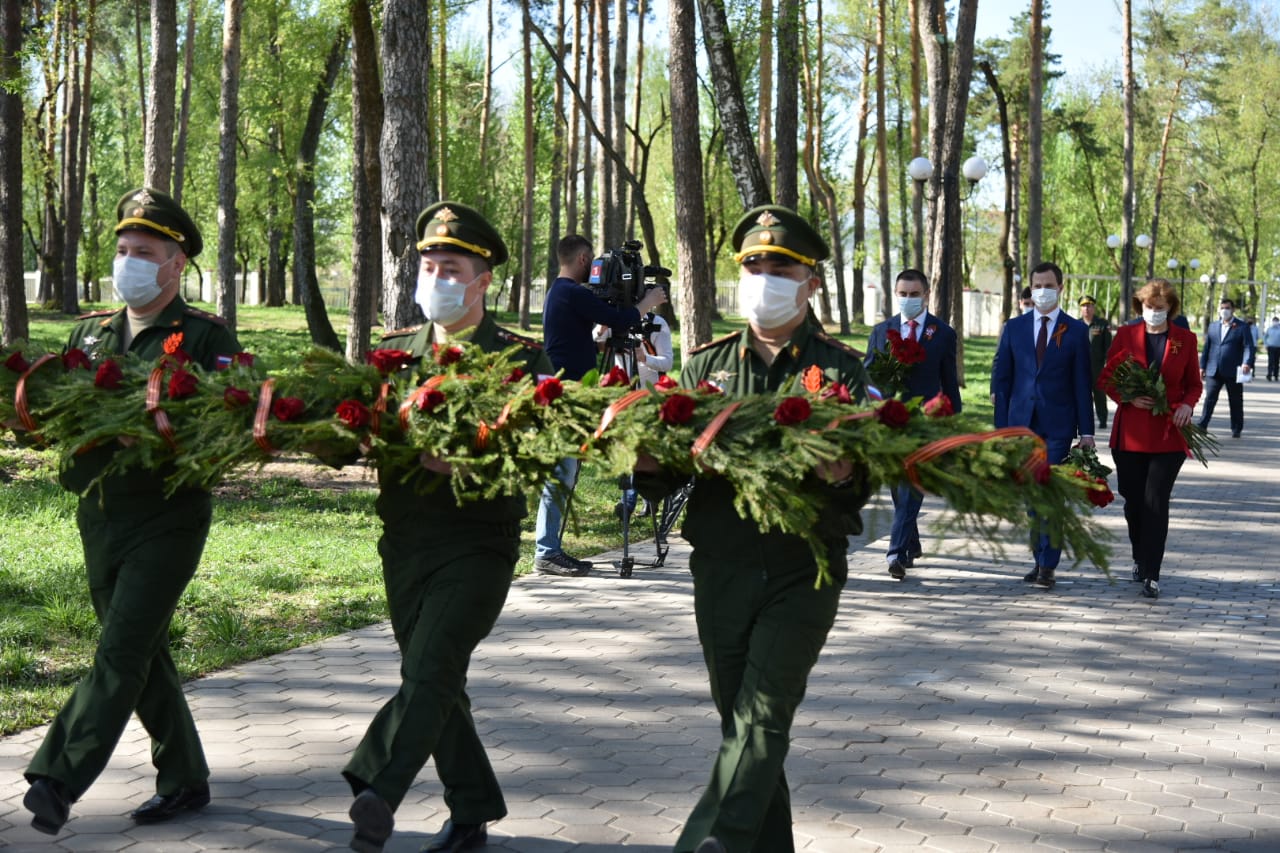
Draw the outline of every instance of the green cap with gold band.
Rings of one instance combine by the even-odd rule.
[[[491,268],[505,263],[508,258],[508,250],[499,233],[478,211],[468,206],[455,202],[446,201],[432,205],[422,211],[416,221],[417,247],[422,254],[434,251],[452,251],[475,255],[487,261]]]
[[[1091,294],[1085,294],[1078,299],[1078,306],[1082,307],[1086,305],[1092,305],[1096,304],[1095,299]]]
[[[146,187],[140,187],[123,194],[117,206],[117,222],[114,231],[141,230],[174,241],[188,258],[194,258],[201,252],[203,245],[201,233],[187,213],[168,194]]]
[[[793,211],[778,205],[763,205],[747,211],[734,227],[733,240],[735,262],[740,263],[751,257],[766,254],[780,254],[811,267],[828,258],[830,253],[827,244],[808,222]]]

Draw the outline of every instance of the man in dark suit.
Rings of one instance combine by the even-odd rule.
[[[957,374],[957,343],[954,329],[925,310],[929,292],[928,278],[919,270],[907,269],[899,274],[895,283],[895,305],[898,313],[874,327],[869,338],[866,362],[868,366],[877,357],[887,357],[889,333],[896,330],[904,340],[915,339],[924,350],[925,360],[912,366],[901,397],[930,399],[941,393],[949,400],[953,412],[960,413],[961,405]],[[906,571],[922,553],[917,522],[924,495],[904,481],[891,488],[895,511],[886,558],[890,575],[899,580],[905,579]]]
[[[1227,393],[1232,438],[1240,438],[1243,427],[1243,387],[1237,376],[1238,370],[1251,375],[1255,361],[1256,353],[1252,331],[1246,323],[1234,316],[1234,302],[1227,297],[1220,301],[1220,321],[1210,322],[1200,356],[1200,369],[1205,391],[1203,411],[1198,423],[1201,428],[1207,429],[1220,392],[1224,387]]]
[[[1063,272],[1054,264],[1046,262],[1036,266],[1031,273],[1034,311],[1009,319],[998,346],[991,382],[995,411],[995,427],[1027,426],[1045,440],[1049,464],[1063,463],[1077,434],[1082,446],[1094,447],[1094,423],[1088,326],[1059,309],[1059,302],[1063,286]],[[1047,589],[1053,587],[1061,549],[1054,546],[1042,523],[1038,535],[1033,537],[1034,567],[1022,579]]]

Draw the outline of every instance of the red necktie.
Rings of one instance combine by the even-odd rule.
[[[1042,316],[1041,321],[1041,326],[1038,335],[1036,345],[1036,354],[1038,367],[1042,363],[1047,347],[1048,332],[1047,331],[1049,320],[1049,316]]]
[[[918,324],[916,320],[913,319],[908,321],[909,331],[909,338],[912,340],[918,340],[917,329]]]

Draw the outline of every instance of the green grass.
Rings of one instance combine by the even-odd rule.
[[[373,507],[377,489],[371,478],[333,485],[322,473],[303,482],[267,467],[259,475],[242,477],[215,490],[214,521],[199,571],[184,595],[170,627],[171,650],[184,677],[192,677],[289,649],[387,618],[376,545],[380,527]],[[0,516],[4,532],[0,540],[0,735],[47,722],[91,664],[98,629],[85,582],[73,497],[56,486],[53,453],[18,447],[9,433],[0,438]],[[586,466],[575,493],[564,548],[579,558],[622,547],[621,532],[612,510],[620,495],[615,481]],[[285,364],[311,347],[301,308],[239,308],[239,337],[243,346],[273,364]],[[965,341],[966,387],[963,393],[966,412],[989,418],[987,379],[996,344],[992,338]],[[55,312],[35,311],[31,317],[31,341],[39,348],[60,349],[75,321]],[[524,529],[519,574],[532,570],[534,495]],[[870,328],[863,326],[842,340],[861,350],[865,347]],[[734,330],[737,323],[718,320],[713,326],[716,337]],[[540,317],[534,316],[530,336],[541,337]],[[516,328],[514,317],[499,315],[499,323]]]

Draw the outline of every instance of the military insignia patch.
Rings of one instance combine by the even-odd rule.
[[[148,190],[144,188],[134,195],[134,200],[143,205],[149,205],[154,203],[154,197],[150,194]]]
[[[728,382],[736,373],[725,370],[719,370],[710,374],[711,380],[719,385],[723,388],[724,384]]]
[[[83,338],[83,344],[88,347],[92,347],[98,343],[100,339],[98,337],[90,335]]]
[[[435,217],[438,221],[445,222],[449,222],[457,220],[457,214],[452,211],[451,208],[445,207],[438,211]]]
[[[769,227],[780,224],[780,220],[770,211],[766,210],[756,220],[757,224],[763,227]]]
[[[802,372],[802,385],[807,392],[814,393],[820,391],[824,385],[825,381],[825,376],[822,369],[816,364],[812,364]]]

